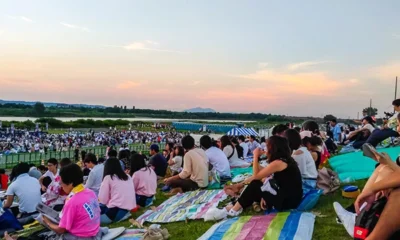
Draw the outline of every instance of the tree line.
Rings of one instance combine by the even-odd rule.
[[[162,118],[189,119],[208,119],[233,120],[238,121],[242,120],[265,121],[277,122],[278,121],[288,121],[291,119],[283,115],[277,115],[257,113],[221,113],[217,112],[199,113],[181,112],[165,110],[141,109],[136,109],[135,107],[129,108],[126,106],[118,106],[102,108],[90,108],[69,106],[65,107],[57,107],[53,106],[49,107],[45,107],[42,103],[38,102],[34,106],[10,103],[4,104],[0,104],[0,115],[5,116],[23,116],[46,117],[139,117]]]

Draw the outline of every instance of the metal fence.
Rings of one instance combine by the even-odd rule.
[[[55,158],[59,160],[63,158],[69,158],[73,161],[75,161],[75,149],[64,151],[47,151],[47,153],[34,152],[32,153],[24,153],[5,155],[0,155],[0,169],[11,169],[16,165],[21,162],[25,162],[31,164],[39,165],[51,158]],[[106,153],[107,147],[100,146],[102,147],[87,147],[81,148],[79,152],[78,159],[82,158],[81,157],[81,152],[84,151],[87,153],[92,153],[99,157],[104,157]],[[134,145],[129,146],[130,151],[135,151],[147,155],[149,154],[149,145],[139,144]],[[159,144],[161,150],[165,147],[165,144]],[[117,146],[118,151],[119,146]]]

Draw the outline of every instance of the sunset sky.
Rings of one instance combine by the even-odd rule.
[[[257,112],[304,116],[319,116],[331,113],[337,116],[355,118],[362,108],[368,106],[370,97],[380,113],[391,110],[391,103],[394,97],[394,84],[396,75],[400,75],[400,1],[353,0],[324,1],[316,0],[294,1],[251,1],[221,0],[190,1],[76,0],[61,1],[47,0],[0,0],[0,99],[112,105],[124,105],[142,108],[181,110],[198,106],[212,108],[221,112]]]

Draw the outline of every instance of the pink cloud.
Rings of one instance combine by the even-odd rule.
[[[127,81],[117,84],[116,88],[119,89],[123,89],[123,90],[136,88],[137,87],[141,85],[139,82],[130,81]]]

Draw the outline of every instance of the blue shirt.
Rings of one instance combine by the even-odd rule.
[[[22,213],[32,213],[36,211],[36,206],[42,201],[41,196],[41,190],[40,192],[41,187],[39,181],[35,178],[31,177],[27,174],[20,174],[17,178],[9,187],[6,192],[6,196],[17,196],[19,201],[19,211]]]
[[[159,153],[156,154],[150,158],[149,163],[149,165],[153,166],[156,174],[161,177],[165,177],[168,165],[167,161],[165,157]]]
[[[332,133],[333,133],[334,141],[338,142],[340,141],[341,129],[341,128],[337,123],[336,126],[331,129]]]

